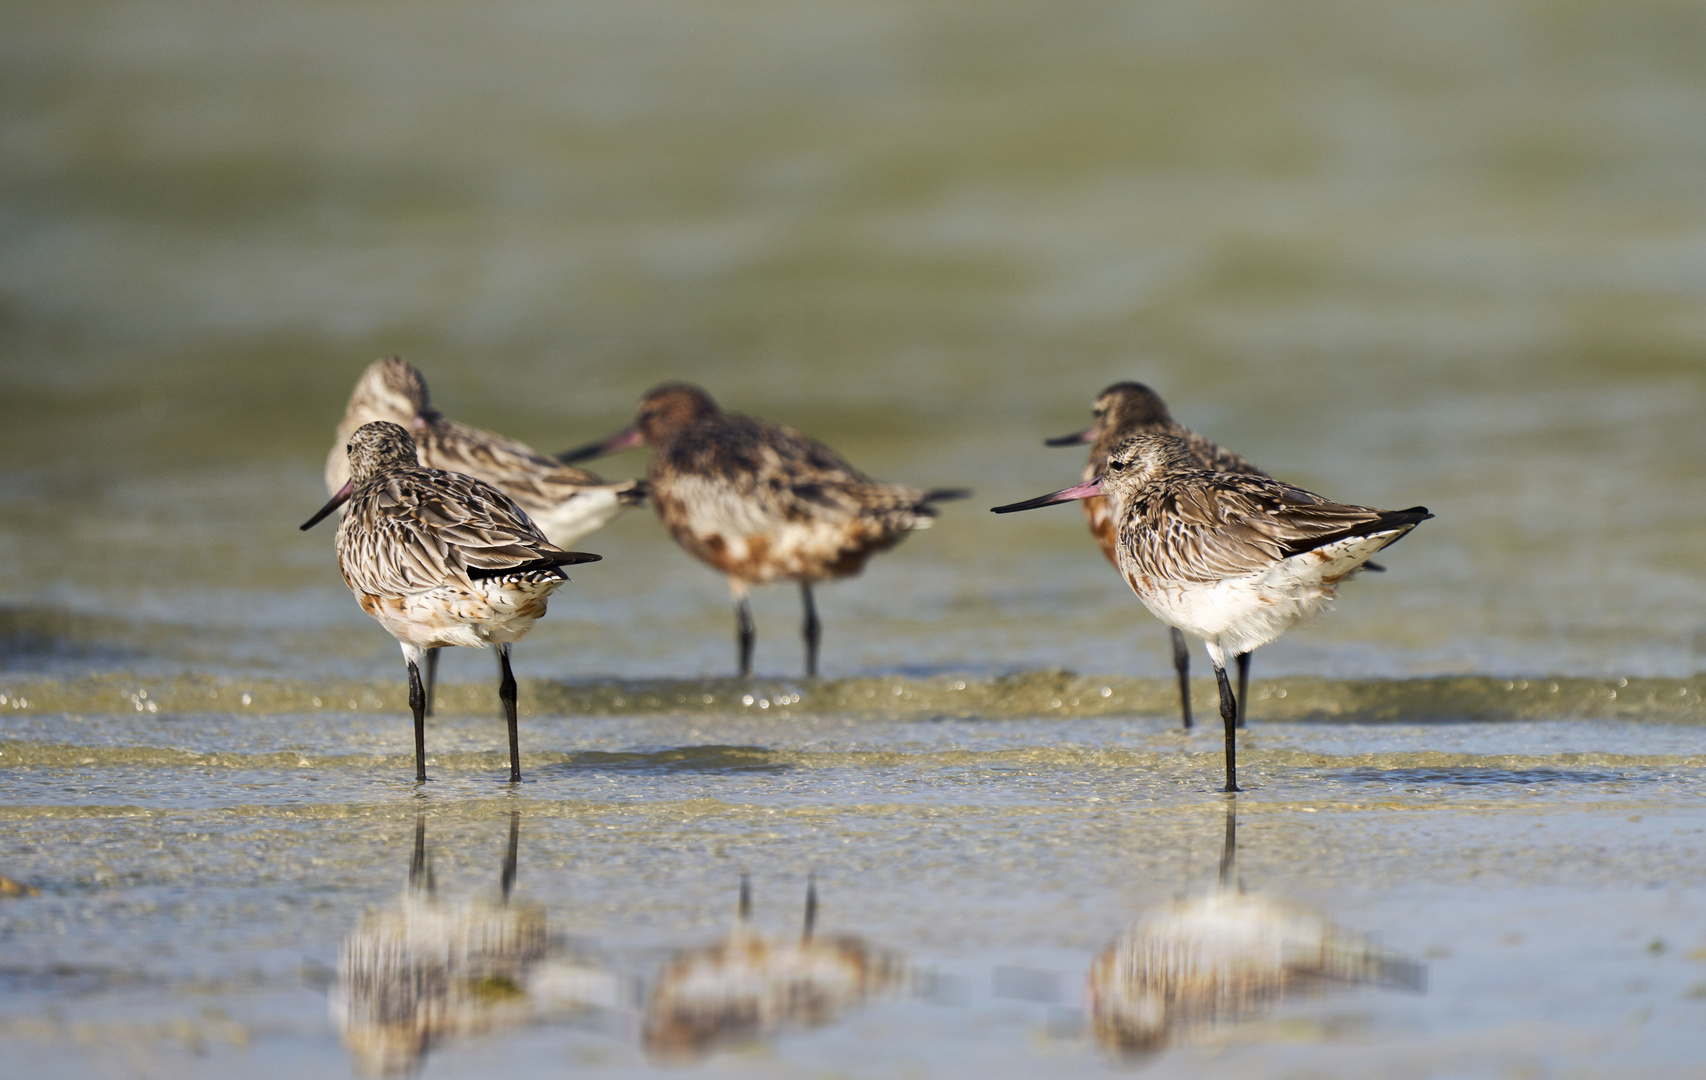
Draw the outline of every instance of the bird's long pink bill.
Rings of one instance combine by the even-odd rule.
[[[1096,429],[1092,428],[1084,431],[1065,436],[1045,439],[1045,445],[1053,447],[1079,445],[1094,442],[1096,437]]]
[[[991,509],[995,513],[1007,513],[1037,508],[1050,505],[1095,497],[1102,495],[1100,478],[1066,489],[1028,500]]]
[[[345,483],[332,497],[324,507],[300,527],[300,531],[307,531],[324,519],[350,498],[353,491],[353,480]]]
[[[569,464],[598,457],[643,445],[644,439],[638,427],[631,427],[607,439],[591,443],[560,453],[556,459],[563,463]]]

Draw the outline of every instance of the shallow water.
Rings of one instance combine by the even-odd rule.
[[[818,1012],[722,1032],[694,1075],[1147,1075],[1670,1076],[1696,1071],[1706,980],[1702,789],[1706,343],[1705,10],[1682,3],[837,2],[266,4],[72,1],[0,11],[0,820],[0,1076],[266,1076],[373,1066],[339,1006],[341,948],[386,921],[543,919],[545,946],[459,969],[418,1064],[432,1075],[649,1074],[667,1067],[645,1033],[671,957],[730,934],[740,873],[752,875],[755,931],[796,942],[808,875],[816,875],[823,935],[852,934],[906,974]],[[731,407],[807,429],[878,477],[977,490],[855,581],[822,588],[825,682],[799,679],[798,601],[787,589],[757,593],[759,680],[735,682],[727,591],[637,511],[582,544],[596,553],[517,652],[526,784],[507,786],[490,656],[447,655],[425,788],[414,786],[399,654],[343,589],[326,527],[304,536],[329,438],[356,372],[387,352],[418,362],[447,414],[556,450],[617,429],[650,383],[687,376]],[[1241,758],[1236,875],[1253,903],[1289,903],[1372,943],[1413,980],[1243,997],[1212,1024],[1178,1023],[1138,1062],[1102,1045],[1089,973],[1120,932],[1180,897],[1223,897],[1218,731],[1178,732],[1165,636],[1096,554],[1073,507],[995,519],[985,509],[1074,481],[1083,459],[1040,442],[1084,426],[1095,391],[1124,377],[1154,384],[1181,418],[1288,479],[1341,499],[1435,511],[1322,621],[1258,652]],[[418,817],[437,893],[408,887]],[[510,908],[496,907],[512,821],[519,822]],[[1201,721],[1214,711],[1200,651],[1194,695]],[[637,453],[599,463],[613,477],[643,470]]]

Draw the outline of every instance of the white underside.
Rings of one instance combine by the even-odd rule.
[[[1212,583],[1155,580],[1151,588],[1133,587],[1143,604],[1162,621],[1203,640],[1215,667],[1224,669],[1228,657],[1254,650],[1328,610],[1336,598],[1336,586],[1360,570],[1366,561],[1408,529],[1399,529],[1352,539],[1282,560],[1261,571]],[[1121,567],[1129,583],[1138,580],[1122,547],[1120,553]]]
[[[490,644],[507,644],[521,639],[544,612],[543,598],[565,583],[561,580],[519,581],[488,579],[474,582],[474,589],[446,586],[404,597],[401,613],[385,607],[376,618],[399,642],[406,658],[417,661],[427,648],[457,646],[483,648]]]
[[[602,528],[614,519],[624,507],[619,494],[614,490],[607,488],[587,488],[550,510],[530,514],[531,518],[553,545],[566,549],[582,538]]]

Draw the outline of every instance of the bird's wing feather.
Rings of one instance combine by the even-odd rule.
[[[439,417],[418,434],[423,459],[433,468],[471,475],[499,488],[519,503],[537,513],[559,506],[589,488],[633,488],[635,480],[608,484],[595,474],[539,454],[519,441]]]
[[[467,583],[469,570],[498,571],[517,570],[569,561],[570,554],[551,544],[513,501],[491,486],[466,475],[436,470],[402,470],[392,472],[355,491],[339,531],[340,561],[352,583],[367,592],[384,595],[408,595],[456,582]]]
[[[690,529],[696,532],[753,535],[794,523],[836,523],[899,512],[909,515],[929,513],[920,507],[927,493],[921,489],[877,482],[862,474],[827,447],[794,430],[726,412],[673,440],[653,461],[653,488],[675,490]]]
[[[1140,499],[1131,523],[1154,536],[1154,542],[1131,545],[1141,571],[1165,580],[1208,582],[1260,571],[1281,560],[1347,537],[1414,522],[1396,520],[1392,512],[1332,502],[1299,488],[1260,476],[1198,473]]]

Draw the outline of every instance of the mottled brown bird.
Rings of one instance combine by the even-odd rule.
[[[635,479],[612,482],[539,453],[520,441],[451,420],[433,407],[423,373],[401,358],[393,356],[375,361],[362,373],[351,394],[324,469],[328,495],[337,492],[351,476],[345,448],[355,430],[370,422],[389,421],[409,430],[421,465],[475,477],[499,489],[520,507],[551,543],[565,549],[612,521],[621,511],[644,501],[645,483]],[[439,652],[429,649],[424,673],[427,715],[432,715]]]
[[[970,494],[961,490],[919,488],[873,481],[825,446],[792,429],[719,409],[705,390],[675,382],[653,389],[641,400],[636,424],[611,438],[565,453],[562,460],[573,461],[642,445],[653,449],[648,478],[656,511],[673,538],[693,556],[727,576],[736,607],[740,675],[750,675],[754,633],[746,594],[751,586],[779,581],[798,582],[804,607],[805,672],[816,676],[820,631],[812,590],[815,582],[858,575],[871,555],[892,547],[912,531],[930,527],[936,513],[933,503]]]
[[[1103,390],[1093,404],[1094,426],[1076,434],[1045,440],[1050,447],[1090,444],[1089,459],[1081,478],[1087,482],[1100,474],[1112,449],[1135,434],[1162,434],[1180,439],[1195,466],[1209,471],[1268,476],[1256,464],[1176,422],[1159,396],[1145,384],[1130,381],[1116,383]],[[1083,508],[1089,529],[1108,561],[1116,566],[1116,509],[1107,495],[1084,499]],[[1174,662],[1178,679],[1183,727],[1192,727],[1189,675],[1189,652],[1183,633],[1176,626],[1171,629]],[[1250,660],[1249,653],[1237,655],[1239,716],[1237,726],[1244,727]]]
[[[425,781],[424,742],[425,695],[418,666],[429,648],[498,645],[501,699],[508,724],[512,783],[520,780],[515,682],[509,660],[510,644],[523,636],[546,611],[547,597],[567,580],[560,566],[599,560],[599,555],[565,551],[551,544],[515,503],[494,487],[470,476],[419,466],[415,445],[405,429],[388,421],[364,424],[351,437],[347,449],[351,478],[302,529],[308,529],[348,502],[336,539],[340,571],[362,608],[398,640],[408,666],[410,703],[414,718],[418,781]]]
[[[1245,654],[1329,609],[1339,584],[1359,572],[1368,559],[1432,516],[1423,506],[1393,512],[1336,502],[1263,475],[1213,472],[1194,465],[1188,444],[1172,435],[1142,434],[1115,446],[1100,476],[1072,488],[995,509],[999,514],[1098,496],[1109,496],[1116,511],[1116,561],[1120,572],[1142,603],[1163,622],[1203,640],[1215,668],[1225,729],[1226,791],[1235,791],[1236,700],[1225,672],[1226,657]]]

